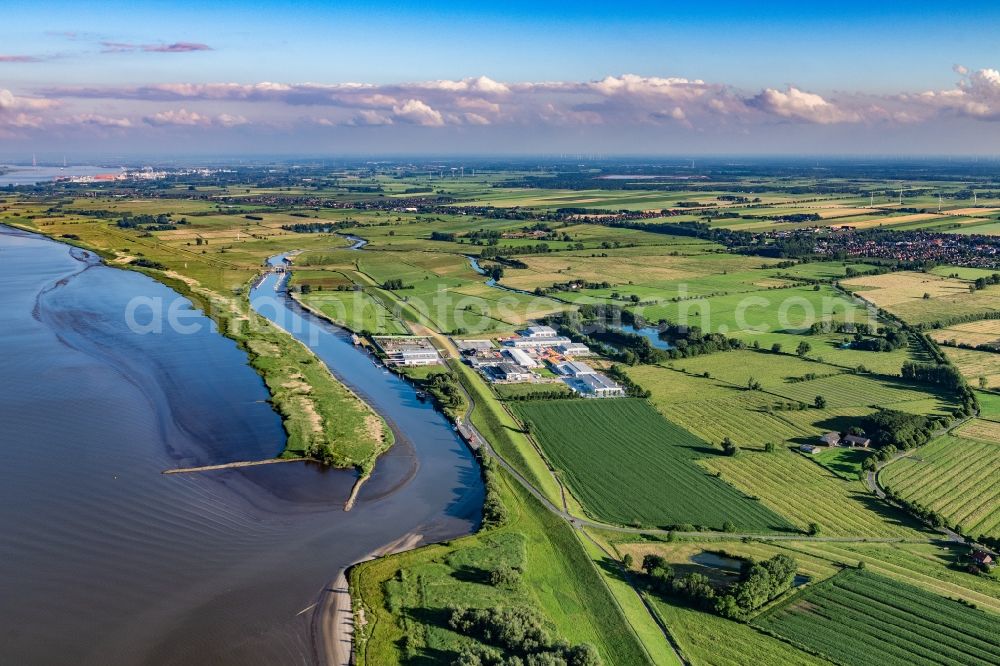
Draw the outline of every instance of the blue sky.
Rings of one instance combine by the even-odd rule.
[[[269,145],[285,134],[290,149],[326,135],[353,149],[367,144],[378,153],[403,140],[404,147],[454,144],[459,153],[474,133],[476,149],[507,146],[516,127],[536,145],[564,151],[567,144],[613,145],[620,135],[624,154],[644,145],[659,150],[728,144],[752,150],[779,141],[774,150],[794,152],[790,136],[814,149],[849,147],[862,153],[874,138],[884,151],[902,150],[912,141],[915,123],[936,128],[929,152],[984,150],[980,132],[995,132],[1000,100],[992,75],[1000,65],[1000,4],[969,2],[957,10],[942,3],[641,2],[455,3],[270,2],[151,2],[113,3],[8,0],[4,4],[0,43],[0,139],[39,143],[42,128],[58,140],[86,147],[88,131],[102,145],[182,146],[181,133],[203,148],[208,138],[229,151],[253,129]],[[271,90],[252,102],[231,91],[225,96],[216,89],[175,97],[136,89],[165,84],[259,84],[265,81],[284,85],[361,83],[380,99],[347,99],[339,90],[320,102],[297,91],[293,101]],[[457,91],[452,98],[407,86],[424,81],[461,81],[481,77],[505,84],[561,83],[563,88]],[[631,75],[626,85],[579,86]]]

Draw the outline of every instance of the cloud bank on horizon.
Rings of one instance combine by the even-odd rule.
[[[237,153],[317,151],[483,153],[596,151],[610,153],[728,152],[985,153],[997,150],[989,140],[1000,117],[1000,62],[993,42],[967,36],[995,32],[1000,23],[997,4],[971,0],[960,13],[940,3],[876,3],[847,0],[835,8],[783,0],[763,5],[726,0],[680,4],[641,0],[622,7],[586,0],[540,4],[523,0],[458,5],[437,0],[345,0],[341,2],[260,0],[249,13],[239,0],[154,2],[137,0],[126,13],[86,0],[10,1],[9,20],[0,31],[0,152],[61,149],[109,152],[186,151]]]
[[[847,91],[823,95],[790,85],[746,92],[725,84],[678,77],[655,77],[627,74],[588,81],[502,82],[483,76],[460,79],[391,84],[345,83],[162,83],[133,86],[57,86],[16,93],[0,87],[0,129],[6,138],[29,135],[34,130],[84,131],[96,126],[138,130],[144,127],[208,127],[259,126],[278,131],[294,131],[308,125],[349,127],[405,125],[433,128],[464,126],[577,126],[640,127],[675,126],[694,132],[725,127],[746,132],[759,126],[779,124],[826,125],[890,125],[930,123],[945,117],[1000,121],[1000,70],[986,68],[973,71],[956,65],[958,80],[953,88],[886,95]],[[114,49],[165,52],[195,51],[210,48],[204,45],[179,43],[165,46],[114,45]],[[95,122],[98,111],[107,122]]]

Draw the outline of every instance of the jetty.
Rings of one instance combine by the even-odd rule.
[[[227,463],[194,467],[180,468],[175,468],[164,470],[162,474],[172,474],[193,473],[229,469],[273,464],[297,462],[312,461],[315,459],[304,457],[298,458],[277,458],[253,461],[239,461]]]

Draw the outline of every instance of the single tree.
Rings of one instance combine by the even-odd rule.
[[[818,409],[824,409],[827,404],[825,397],[819,395],[814,398],[814,406]]]

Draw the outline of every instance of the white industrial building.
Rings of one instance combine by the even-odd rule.
[[[554,347],[571,342],[570,339],[562,336],[540,337],[528,337],[520,336],[505,340],[504,345],[509,347],[520,348],[531,348]]]
[[[580,392],[586,394],[590,394],[601,398],[623,396],[624,390],[621,386],[603,374],[597,373],[593,373],[580,376],[575,378],[574,382],[577,386],[570,385]]]
[[[428,338],[415,336],[374,336],[372,340],[383,354],[387,365],[408,366],[420,366],[441,364],[441,360],[436,350]]]
[[[516,348],[504,349],[504,353],[508,355],[513,362],[526,368],[534,368],[538,366],[538,362],[521,349]]]
[[[452,338],[452,340],[461,352],[480,351],[486,351],[492,349],[494,346],[492,341],[488,339],[460,339]]]
[[[564,382],[573,390],[584,395],[601,398],[623,396],[625,393],[623,388],[605,375],[596,371],[592,367],[585,363],[577,361],[569,361],[558,365],[556,369],[564,376]]]
[[[592,367],[585,363],[577,361],[569,361],[559,365],[558,368],[561,373],[568,376],[577,377],[594,374],[596,372]]]
[[[592,355],[590,348],[585,344],[573,342],[569,342],[567,343],[563,343],[557,346],[557,351],[565,355],[572,356],[587,356]]]
[[[533,325],[520,332],[522,337],[529,338],[548,338],[555,337],[557,334],[556,330],[551,327],[542,325]]]
[[[489,366],[482,368],[483,372],[490,381],[514,382],[521,382],[530,380],[532,377],[532,373],[526,369],[513,363],[506,362],[493,366]]]

